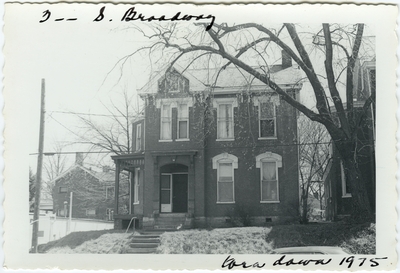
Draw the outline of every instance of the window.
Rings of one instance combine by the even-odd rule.
[[[278,168],[282,166],[282,158],[280,155],[269,152],[261,154],[256,157],[256,167],[260,169],[260,198],[262,203],[272,203],[279,202],[279,189]]]
[[[188,86],[189,83],[187,79],[183,77],[180,73],[173,68],[172,67],[171,71],[167,72],[163,78],[159,80],[158,85],[159,92],[165,93],[170,92],[182,92],[186,90]]]
[[[222,104],[218,104],[218,110],[217,117],[218,125],[217,129],[218,139],[233,139],[234,137],[233,126],[234,128],[233,107],[232,103],[220,103]]]
[[[134,181],[134,192],[133,203],[135,204],[139,204],[139,194],[140,176],[140,170],[139,168],[135,168]]]
[[[111,199],[115,198],[115,187],[113,186],[107,186],[106,189],[106,199]]]
[[[342,197],[344,198],[353,196],[351,194],[350,188],[350,185],[347,183],[344,168],[343,163],[344,162],[340,161],[341,173],[342,191]]]
[[[67,187],[63,186],[60,186],[59,189],[59,193],[67,193],[68,191]]]
[[[238,169],[238,160],[236,156],[226,153],[218,155],[213,158],[213,169],[217,169],[217,203],[235,203],[234,184],[234,169]]]
[[[278,201],[278,192],[277,173],[276,162],[262,162],[262,168],[261,166],[262,171],[261,186],[261,201]]]
[[[259,104],[259,137],[262,138],[272,138],[276,137],[276,121],[275,106],[273,102],[264,102]]]
[[[96,210],[94,209],[86,209],[86,216],[95,216],[96,214]]]
[[[172,127],[171,112],[171,105],[169,104],[163,104],[161,108],[161,132],[160,139],[163,140],[171,140],[172,138],[171,132]]]
[[[177,130],[178,130],[177,134],[177,138],[180,139],[188,139],[189,137],[189,117],[188,104],[178,104],[178,111]]]
[[[142,127],[141,125],[143,124],[137,124],[136,127],[136,151],[138,151],[142,150]]]

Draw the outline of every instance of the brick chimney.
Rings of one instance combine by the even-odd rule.
[[[83,158],[83,153],[77,152],[76,153],[75,164],[83,166],[84,156]]]
[[[282,55],[282,69],[284,69],[292,66],[292,59],[288,53],[284,50],[281,51]]]
[[[103,166],[102,168],[104,173],[109,172],[111,170],[110,166]]]

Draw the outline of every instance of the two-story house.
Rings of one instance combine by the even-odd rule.
[[[132,173],[129,214],[123,215],[114,215],[116,228],[125,228],[133,217],[137,218],[140,226],[148,228],[228,226],[232,215],[248,215],[255,225],[273,221],[284,221],[296,219],[299,213],[298,156],[297,135],[297,112],[268,87],[243,70],[233,67],[222,70],[216,69],[188,69],[184,71],[175,66],[171,69],[158,72],[139,92],[145,106],[143,119],[133,122],[133,149],[132,154],[113,156],[116,167],[116,197],[118,197],[119,174],[124,170]],[[283,54],[282,63],[264,69],[278,85],[297,99],[301,88],[300,77],[300,69],[296,66],[292,66],[291,58]],[[114,211],[119,211],[117,203]]]

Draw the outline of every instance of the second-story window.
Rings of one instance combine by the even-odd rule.
[[[171,109],[171,105],[169,104],[163,104],[161,108],[161,128],[160,139],[163,140],[171,140],[172,138],[172,133],[171,135],[172,128]]]
[[[178,109],[177,130],[178,130],[177,134],[177,138],[180,139],[188,139],[189,137],[189,121],[188,104],[184,103],[186,104],[178,104]]]
[[[136,127],[136,151],[138,151],[142,150],[142,128],[141,124],[137,124]]]
[[[264,103],[260,103],[259,110],[259,137],[262,138],[275,138],[276,136],[276,120],[275,107],[274,103],[270,102],[266,102]]]
[[[222,104],[218,104],[218,111],[217,115],[218,125],[217,129],[218,139],[233,139],[234,137],[234,133],[233,129],[234,125],[233,111],[233,107],[232,103],[220,103]]]

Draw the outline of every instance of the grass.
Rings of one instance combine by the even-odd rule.
[[[111,230],[86,231],[80,232],[72,232],[66,236],[54,241],[48,242],[47,244],[39,245],[38,248],[39,252],[42,253],[48,252],[51,248],[60,248],[67,247],[73,249],[79,246],[85,242],[96,239],[105,234],[112,233],[122,233],[126,231],[122,230],[115,230],[111,229]]]
[[[207,230],[187,230],[163,233],[160,237],[161,243],[156,253],[165,254],[267,254],[274,248],[297,246],[339,246],[354,254],[375,254],[375,224],[351,224],[344,222],[336,222],[334,223],[323,223],[303,225],[298,224],[286,225],[274,225],[270,227],[252,227],[230,228]],[[125,234],[123,230],[103,230],[100,231],[74,232],[58,240],[39,246],[39,252],[56,253],[121,253],[129,245],[131,233]]]
[[[77,254],[81,253],[98,254],[119,254],[123,252],[131,240],[132,233],[108,233],[102,235],[98,238],[86,241],[72,249],[68,246],[51,248],[47,253],[52,254]]]
[[[357,246],[364,235],[362,233],[369,233],[370,238],[365,240],[365,243],[370,247],[364,247],[369,254],[373,254],[375,251],[375,225],[367,223],[368,224],[349,224],[345,222],[335,222],[333,223],[323,223],[303,225],[298,224],[294,225],[290,225],[274,226],[268,237],[268,240],[272,241],[275,248],[295,246],[309,246],[313,245],[318,246],[339,246],[344,247],[352,253],[367,254],[367,253],[361,253],[360,246]]]

